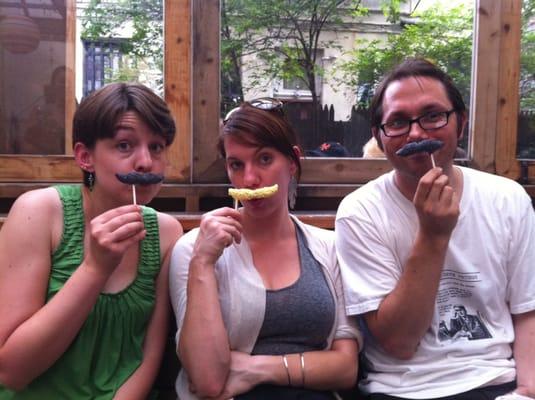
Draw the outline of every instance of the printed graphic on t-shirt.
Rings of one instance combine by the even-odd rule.
[[[437,294],[437,306],[440,322],[437,330],[439,341],[445,341],[447,340],[454,341],[462,339],[469,340],[487,339],[492,337],[485,323],[485,319],[479,310],[474,310],[470,309],[471,299],[478,283],[480,281],[479,272],[469,273],[463,273],[451,270],[444,270],[442,274],[439,290]]]

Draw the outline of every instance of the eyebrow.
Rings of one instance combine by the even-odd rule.
[[[429,112],[440,110],[444,109],[444,105],[439,103],[432,103],[425,106],[421,109],[419,111],[416,117],[422,116],[423,115]],[[392,113],[388,116],[387,120],[391,120],[393,118],[405,118],[410,119],[409,113],[399,110],[401,111],[396,111]],[[445,108],[447,109],[451,109],[451,107],[449,108]]]

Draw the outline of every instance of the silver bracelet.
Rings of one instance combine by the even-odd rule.
[[[291,384],[291,380],[290,376],[288,363],[286,355],[282,355],[282,358],[284,366],[286,370],[288,381],[288,386],[292,386]]]
[[[305,385],[305,365],[304,354],[302,353],[300,353],[300,363],[301,367],[302,383],[303,388]]]

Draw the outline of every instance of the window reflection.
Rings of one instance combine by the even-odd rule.
[[[66,12],[65,2],[57,1],[45,1],[39,2],[16,1],[0,3],[0,154],[63,154],[65,149],[65,89],[66,63],[65,58]]]
[[[299,135],[302,148],[308,157],[354,157],[381,158],[383,154],[371,138],[367,109],[377,83],[390,68],[407,56],[422,56],[431,59],[453,77],[464,96],[466,104],[470,104],[470,99],[474,0],[453,0],[446,2],[435,0],[423,0],[400,2],[387,10],[381,0],[362,0],[357,8],[347,8],[347,3],[334,1],[290,2],[283,0],[221,0],[221,83],[222,115],[242,101],[265,96],[278,98],[284,102],[286,113]],[[466,154],[468,134],[460,144],[461,154]],[[315,25],[318,20],[327,23]]]
[[[532,0],[523,0],[522,19],[521,53],[520,68],[520,105],[518,123],[517,157],[521,159],[535,159],[535,2]]]

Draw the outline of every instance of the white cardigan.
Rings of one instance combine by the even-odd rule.
[[[251,354],[264,320],[266,301],[266,290],[261,277],[254,266],[252,255],[247,241],[242,237],[241,243],[226,247],[215,265],[223,320],[228,333],[230,349]],[[362,348],[362,337],[356,326],[355,320],[346,317],[343,295],[342,283],[334,245],[334,232],[302,223],[295,216],[291,217],[301,229],[312,254],[322,267],[328,284],[336,304],[336,313],[334,323],[327,341],[327,349],[331,346],[333,339],[353,338],[358,340],[359,348]],[[187,283],[190,260],[199,229],[197,228],[182,236],[174,247],[171,259],[169,282],[171,300],[177,323],[176,341],[178,342],[187,304]],[[182,367],[176,382],[176,390],[180,400],[198,399],[195,395],[189,392],[186,372]]]

